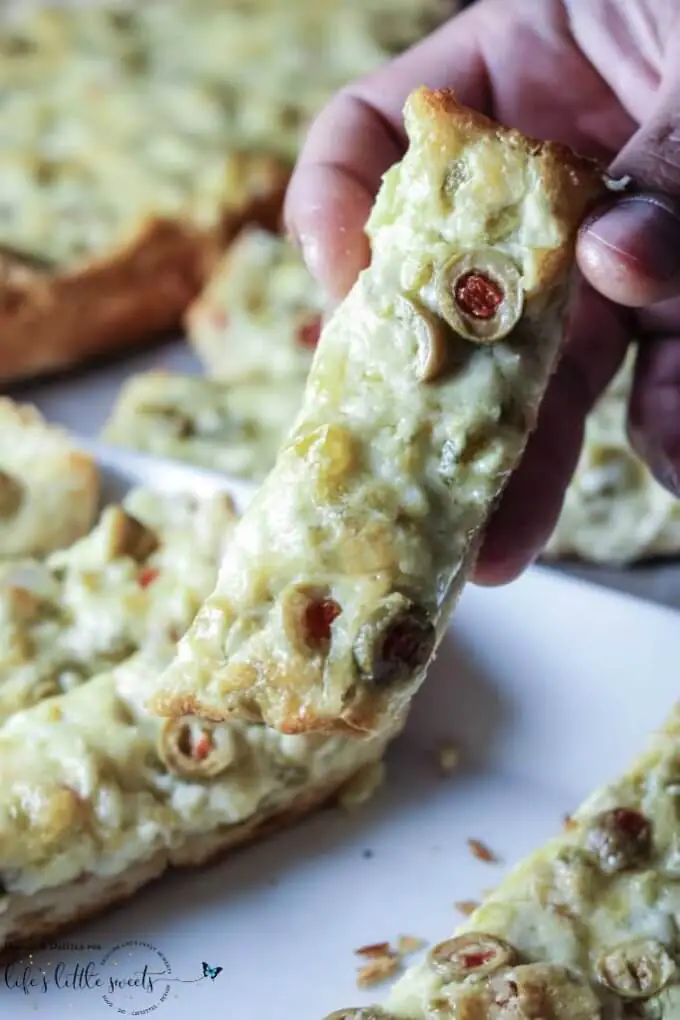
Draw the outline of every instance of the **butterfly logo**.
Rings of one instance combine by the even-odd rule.
[[[212,967],[207,964],[204,960],[202,963],[203,973],[203,977],[209,977],[213,982],[217,977],[224,969],[221,967]]]

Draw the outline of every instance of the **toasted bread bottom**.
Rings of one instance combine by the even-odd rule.
[[[81,923],[126,900],[140,888],[158,878],[171,868],[201,867],[221,861],[232,849],[275,833],[293,824],[312,811],[330,801],[361,765],[354,761],[352,769],[340,770],[326,776],[323,781],[292,793],[289,802],[259,812],[247,821],[190,837],[179,847],[162,849],[146,860],[139,861],[122,873],[110,876],[88,875],[62,886],[44,889],[34,894],[10,894],[5,911],[0,911],[0,956],[11,950],[35,947],[54,936]],[[375,749],[372,760],[380,759],[391,733]]]

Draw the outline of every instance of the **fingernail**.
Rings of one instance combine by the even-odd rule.
[[[637,264],[648,278],[661,282],[666,282],[680,275],[680,211],[671,200],[656,195],[640,195],[622,199],[607,211],[596,216],[584,225],[585,233],[626,261]]]

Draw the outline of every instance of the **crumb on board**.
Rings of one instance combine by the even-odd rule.
[[[566,831],[570,831],[578,827],[578,823],[576,821],[570,814],[567,813],[563,815],[563,829]]]
[[[354,954],[368,961],[360,966],[357,972],[356,982],[358,987],[362,988],[383,982],[393,976],[402,969],[404,959],[413,953],[417,952],[427,944],[423,939],[410,935],[399,935],[394,949],[389,941],[368,944],[354,950]]]
[[[410,955],[417,952],[427,944],[425,940],[416,936],[408,935],[400,935],[397,941],[397,951],[400,955],[405,956]]]
[[[468,847],[475,858],[486,863],[498,863],[500,859],[487,845],[480,840],[475,838],[467,838]]]
[[[391,955],[376,958],[358,969],[356,984],[359,988],[368,987],[382,982],[395,975],[400,969],[402,965],[402,958],[397,955]]]
[[[382,957],[388,955],[394,955],[389,942],[378,942],[360,947],[354,951],[355,955],[372,958]]]
[[[454,907],[462,914],[467,917],[471,916],[478,907],[479,905],[478,901],[472,900],[462,900],[454,902]]]
[[[373,850],[369,848],[365,848],[362,852],[362,857],[365,859],[372,859],[374,856],[374,852]]]
[[[449,741],[442,742],[437,750],[437,759],[439,771],[444,778],[453,775],[457,770],[460,763],[460,750],[453,742]]]

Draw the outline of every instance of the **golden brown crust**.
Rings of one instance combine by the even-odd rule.
[[[437,144],[444,142],[448,134],[467,134],[472,142],[483,133],[495,138],[501,136],[505,145],[513,144],[531,154],[541,153],[550,169],[545,183],[548,187],[551,177],[554,181],[553,201],[567,203],[562,216],[565,222],[571,225],[575,218],[574,209],[581,215],[583,200],[575,201],[574,191],[585,188],[592,191],[595,198],[602,193],[603,170],[601,164],[594,160],[580,155],[567,146],[556,142],[536,139],[512,128],[502,127],[495,121],[479,111],[467,107],[460,103],[453,89],[430,90],[422,86],[411,98],[414,110],[419,118],[433,117],[437,133]]]
[[[98,468],[91,456],[79,450],[69,435],[57,426],[49,425],[34,406],[15,403],[8,398],[0,398],[0,555],[0,561],[34,556],[41,557],[70,545],[85,534],[93,525],[98,511],[100,483]]]
[[[513,129],[504,127],[482,113],[467,107],[459,102],[454,91],[449,89],[432,90],[422,87],[411,96],[413,113],[422,122],[430,121],[433,153],[445,151],[451,138],[462,138],[473,144],[484,134],[492,138],[502,138],[504,145],[517,148],[529,155],[539,156],[541,185],[550,201],[551,215],[568,238],[573,234],[574,224],[581,220],[591,204],[603,197],[603,167],[595,161],[582,156],[563,144],[533,138]],[[542,288],[560,274],[562,267],[572,259],[570,247],[565,246],[550,253],[545,253],[536,282],[536,289]]]
[[[0,960],[9,949],[33,947],[79,924],[128,899],[139,889],[158,878],[171,868],[197,868],[219,863],[233,850],[248,843],[267,837],[294,824],[315,809],[332,800],[348,777],[336,777],[332,780],[303,791],[287,806],[268,815],[259,815],[240,825],[229,826],[222,830],[196,837],[171,851],[161,850],[150,859],[136,865],[123,875],[101,878],[86,877],[64,887],[49,889],[32,896],[13,895],[8,915],[12,922],[6,942],[0,951]]]
[[[245,224],[253,222],[272,230],[278,226],[288,173],[283,164],[269,157],[255,157],[252,167],[244,166],[244,191],[233,194],[233,204],[225,210],[218,228],[204,232],[180,221],[156,219],[146,222],[126,245],[72,269],[49,269],[10,252],[0,252],[0,384],[75,366],[93,357],[120,351],[154,335],[180,327],[183,315],[204,284],[222,252]]]

